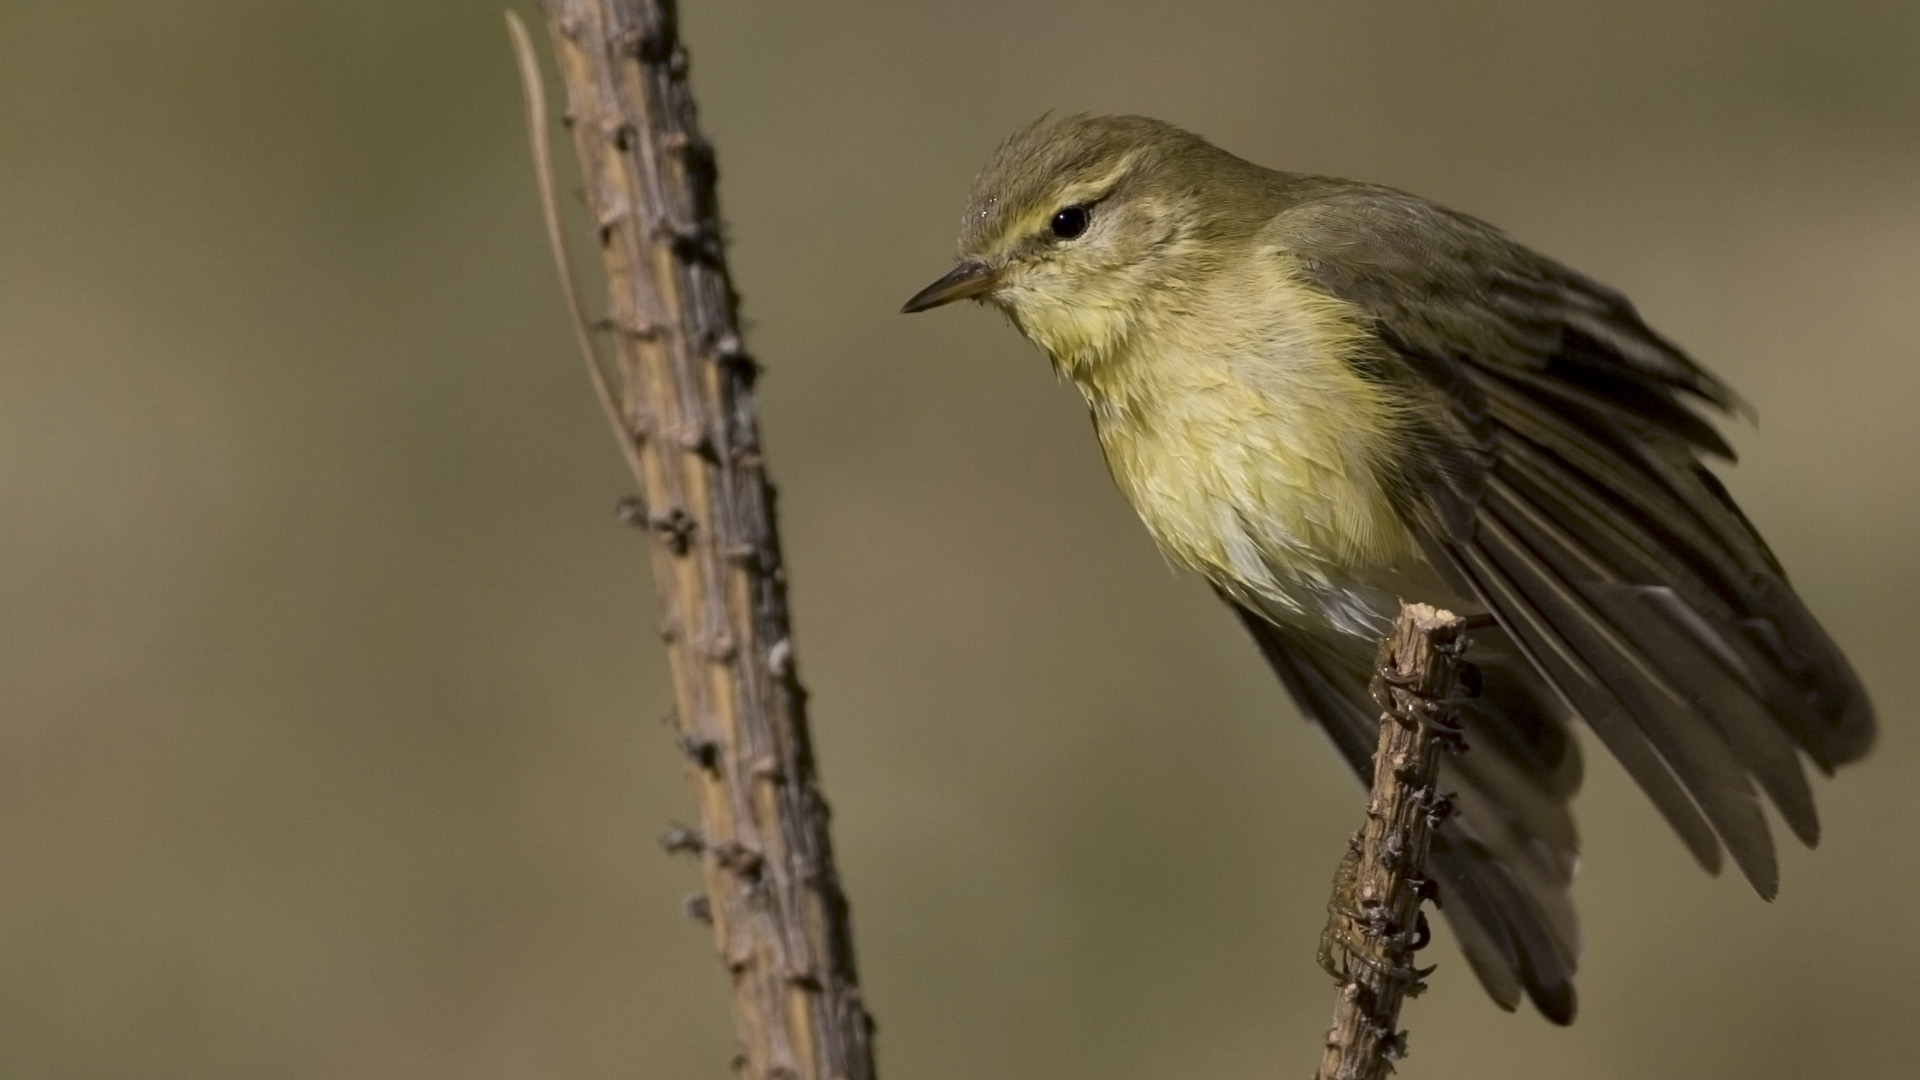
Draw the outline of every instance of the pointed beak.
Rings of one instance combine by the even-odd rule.
[[[909,299],[901,309],[903,313],[915,313],[963,299],[980,297],[991,291],[998,282],[994,271],[983,263],[967,261],[959,264],[951,271]]]

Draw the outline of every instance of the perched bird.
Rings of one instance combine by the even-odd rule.
[[[1787,583],[1779,562],[1701,459],[1735,455],[1703,413],[1743,408],[1731,390],[1649,327],[1622,295],[1519,244],[1486,223],[1384,186],[1267,170],[1152,118],[1080,116],[1031,124],[1001,145],[975,181],[962,223],[957,266],[904,305],[912,313],[965,298],[994,304],[1082,391],[1113,478],[1167,556],[1202,575],[1237,614],[1302,710],[1325,727],[1349,765],[1369,778],[1379,712],[1367,693],[1377,643],[1404,599],[1432,603],[1490,624],[1472,636],[1484,691],[1462,709],[1469,751],[1445,765],[1456,811],[1436,834],[1429,869],[1469,963],[1498,1004],[1512,1010],[1524,991],[1550,1020],[1570,1022],[1579,933],[1568,893],[1578,845],[1568,803],[1581,778],[1572,718],[1591,726],[1707,870],[1718,871],[1725,850],[1763,898],[1776,893],[1777,861],[1756,791],[1763,791],[1798,838],[1813,845],[1819,827],[1800,755],[1825,771],[1863,755],[1874,739],[1873,709],[1846,659]]]

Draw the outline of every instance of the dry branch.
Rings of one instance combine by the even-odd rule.
[[[1436,787],[1440,757],[1463,746],[1449,706],[1460,691],[1466,621],[1423,604],[1405,604],[1390,636],[1383,641],[1372,692],[1384,710],[1366,823],[1352,841],[1336,875],[1320,962],[1341,981],[1318,1080],[1378,1080],[1392,1072],[1392,1062],[1405,1054],[1405,1033],[1396,1029],[1402,998],[1420,992],[1427,971],[1414,967],[1414,953],[1428,937],[1421,904],[1430,891],[1423,874],[1433,830],[1445,816],[1447,803]]]
[[[684,50],[671,0],[546,0],[542,5],[568,98],[567,113],[606,270],[613,359],[604,363],[582,333],[596,387],[643,494],[622,515],[648,530],[677,707],[675,720],[699,806],[699,832],[675,832],[669,847],[701,853],[711,929],[731,979],[742,1075],[757,1080],[871,1080],[871,1023],[857,986],[846,900],[838,884],[794,656],[771,486],[765,476],[752,391],[756,365],[743,348],[722,247],[713,150],[697,130]],[[538,79],[523,29],[510,16],[533,114],[536,155],[556,249],[562,248],[546,165]],[[556,250],[570,297],[579,311],[562,251]]]

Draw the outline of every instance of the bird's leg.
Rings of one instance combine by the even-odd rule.
[[[1358,875],[1362,850],[1360,833],[1354,833],[1336,870],[1331,895],[1327,905],[1328,918],[1320,937],[1316,959],[1322,969],[1337,980],[1346,981],[1351,975],[1350,963],[1355,954],[1362,916],[1356,895]]]
[[[1410,955],[1430,943],[1431,931],[1423,912],[1417,912],[1413,927],[1398,928],[1384,904],[1361,902],[1356,895],[1361,852],[1361,834],[1355,834],[1335,874],[1333,892],[1328,904],[1328,919],[1320,938],[1315,960],[1329,975],[1343,982],[1351,977],[1353,963],[1358,960],[1384,977],[1403,983],[1409,995],[1416,995],[1424,989],[1424,979],[1435,970],[1431,967],[1402,966],[1375,960],[1361,945],[1362,939],[1385,941],[1389,955]],[[1423,898],[1437,898],[1437,885],[1423,876],[1415,884],[1416,892]]]
[[[1437,737],[1443,750],[1449,753],[1464,753],[1466,745],[1460,726],[1453,718],[1456,707],[1479,696],[1484,685],[1478,666],[1461,659],[1456,659],[1458,692],[1444,697],[1429,697],[1419,693],[1417,677],[1404,676],[1388,664],[1376,669],[1373,689],[1376,702],[1386,713],[1404,726],[1409,726],[1408,717]],[[1444,647],[1456,657],[1465,649],[1466,641],[1463,637]],[[1395,689],[1416,700],[1409,703],[1397,703],[1391,699]]]

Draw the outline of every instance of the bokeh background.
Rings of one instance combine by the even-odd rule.
[[[795,589],[798,641],[887,1077],[1266,1077],[1310,1072],[1332,999],[1312,956],[1328,879],[1362,799],[1201,586],[1168,570],[1109,486],[1075,397],[995,315],[968,308],[902,319],[897,304],[946,267],[967,181],[1001,135],[1047,109],[1148,112],[1187,125],[1259,162],[1390,182],[1475,213],[1617,286],[1759,407],[1729,481],[1874,689],[1886,730],[1873,758],[1818,789],[1828,837],[1818,852],[1788,850],[1777,903],[1699,873],[1601,753],[1579,807],[1588,853],[1578,892],[1589,940],[1576,1027],[1497,1012],[1444,942],[1432,992],[1409,1007],[1410,1077],[1890,1077],[1910,1075],[1920,953],[1916,700],[1920,270],[1920,4],[1096,2],[686,2],[685,25],[744,292]],[[613,522],[629,486],[582,379],[540,233],[514,75],[497,5],[431,0],[9,0],[0,18],[0,1070],[7,1077],[725,1078],[732,1042],[707,933],[678,913],[697,872],[654,848],[654,835],[692,812],[662,718],[669,707],[641,538]]]

